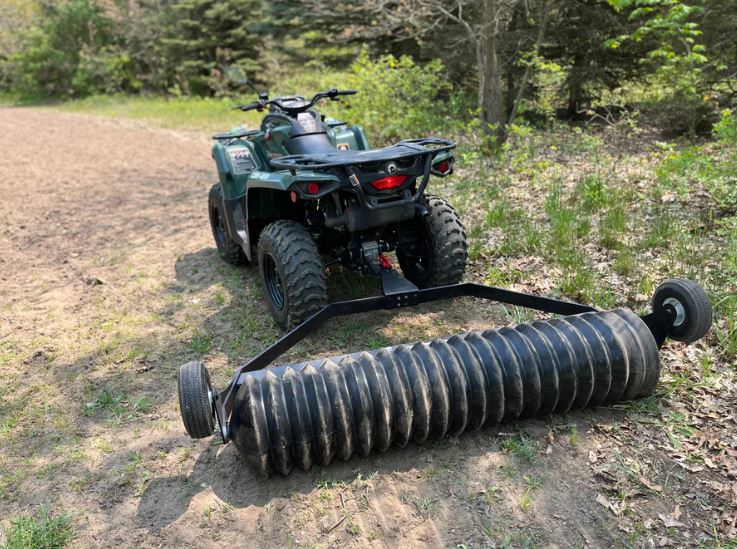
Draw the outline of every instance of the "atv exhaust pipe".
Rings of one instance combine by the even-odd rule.
[[[327,465],[336,457],[347,461],[355,452],[363,456],[374,450],[385,451],[393,444],[399,446],[462,433],[506,420],[560,412],[651,395],[659,376],[658,346],[648,327],[636,314],[620,309],[610,312],[594,312],[496,330],[467,333],[443,339],[391,347],[249,373],[236,396],[230,434],[240,454],[265,475],[289,473],[295,466],[305,470],[316,464]]]

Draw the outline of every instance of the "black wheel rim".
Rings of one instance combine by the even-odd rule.
[[[225,228],[224,225],[223,220],[219,213],[219,209],[217,207],[213,207],[213,227],[215,235],[217,242],[221,246],[225,244],[226,240]]]
[[[270,254],[265,254],[263,257],[263,271],[266,288],[269,298],[280,311],[284,306],[284,297],[282,280],[277,269],[276,264],[273,258]]]

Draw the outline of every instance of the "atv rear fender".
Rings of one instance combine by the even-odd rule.
[[[328,138],[337,149],[362,150],[367,150],[369,147],[366,135],[362,127],[358,125],[348,126],[346,122],[340,121],[330,118],[325,120],[328,130]]]

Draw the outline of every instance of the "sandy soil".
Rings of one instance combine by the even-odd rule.
[[[212,440],[190,441],[183,432],[176,395],[176,368],[184,361],[203,356],[221,388],[235,367],[280,335],[267,314],[253,268],[229,268],[217,258],[207,220],[206,199],[214,175],[207,136],[149,128],[138,124],[42,110],[0,107],[0,372],[0,523],[43,506],[74,516],[77,547],[338,546],[386,547],[591,546],[715,545],[726,541],[719,524],[737,494],[721,472],[675,456],[661,417],[673,417],[667,401],[656,400],[506,425],[427,445],[418,445],[267,481],[241,464],[234,448]],[[472,301],[421,308],[417,313],[384,313],[336,322],[293,350],[287,358],[303,358],[457,332],[504,320],[492,305]],[[664,352],[665,368],[686,369],[698,363],[699,349],[673,346]],[[694,432],[707,433],[714,426],[706,412],[700,423],[687,425]]]

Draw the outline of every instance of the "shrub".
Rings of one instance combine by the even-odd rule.
[[[423,137],[431,134],[448,133],[448,107],[452,94],[452,88],[445,76],[445,70],[442,61],[435,60],[423,66],[416,64],[409,56],[395,57],[389,54],[372,60],[365,50],[353,64],[345,85],[357,89],[361,95],[360,100],[353,101],[350,109],[343,108],[343,115],[364,126],[374,144],[410,137]]]
[[[730,145],[737,145],[737,115],[733,114],[730,110],[724,110],[721,114],[721,118],[714,126],[714,134],[722,143]]]
[[[97,57],[104,46],[113,42],[113,23],[104,13],[102,7],[91,0],[70,0],[60,3],[44,3],[42,16],[39,24],[28,31],[20,48],[10,56],[5,66],[6,77],[14,91],[26,96],[53,96],[84,95],[98,91],[108,91],[105,85],[112,71],[118,74],[116,78],[120,79],[121,63],[104,63],[104,58]]]

